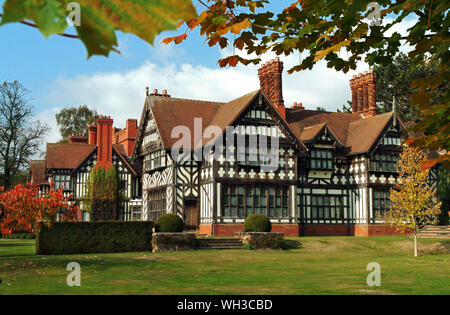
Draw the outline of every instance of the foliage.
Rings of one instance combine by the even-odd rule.
[[[156,220],[155,227],[155,231],[158,232],[182,232],[184,227],[184,224],[182,220],[177,214],[167,213],[162,215]]]
[[[262,62],[260,56],[271,51],[279,55],[289,55],[295,52],[306,53],[306,57],[301,59],[300,63],[289,69],[288,73],[309,69],[321,60],[325,60],[329,68],[346,72],[357,67],[357,62],[363,59],[371,65],[390,65],[403,45],[409,45],[412,49],[408,54],[416,68],[431,63],[440,65],[436,72],[425,78],[414,79],[411,85],[412,90],[411,101],[421,112],[422,120],[415,125],[416,137],[409,142],[413,145],[432,150],[443,150],[441,158],[429,161],[428,167],[441,161],[450,167],[450,145],[449,66],[450,46],[448,13],[450,2],[442,0],[406,0],[396,1],[388,0],[376,1],[380,6],[380,15],[378,21],[372,21],[371,17],[378,15],[374,8],[367,5],[373,0],[353,1],[304,0],[297,0],[277,14],[266,9],[271,2],[267,0],[210,0],[200,2],[204,10],[199,17],[184,20],[187,30],[181,35],[167,38],[162,41],[166,44],[174,41],[177,45],[187,38],[187,32],[199,28],[209,46],[219,45],[221,49],[231,46],[244,52],[248,57],[243,57],[237,54],[218,60],[220,67]],[[407,30],[407,35],[403,36],[395,31],[389,36],[385,35],[405,20],[414,21],[414,25]],[[437,99],[434,91],[439,87],[445,92]],[[228,34],[235,37],[229,42]],[[346,50],[346,54],[339,53]]]
[[[147,221],[131,221],[127,222],[59,222],[48,225],[40,222],[40,229],[36,236],[36,254],[73,254],[96,253],[108,253],[134,251],[151,251],[151,246],[153,222]]]
[[[8,234],[3,235],[0,237],[7,239],[35,239],[35,234],[33,233],[14,233],[10,235]]]
[[[337,112],[350,113],[352,113],[352,105],[351,101],[347,101],[347,105],[343,103],[342,110],[338,109],[337,108]]]
[[[248,243],[250,244],[244,244],[242,247],[243,249],[248,250],[255,250],[256,248],[256,246],[252,244]]]
[[[425,158],[425,154],[416,148],[405,146],[398,162],[399,176],[393,189],[390,190],[391,208],[385,215],[385,221],[399,231],[411,231],[414,233],[415,249],[415,256],[417,256],[417,232],[426,225],[436,223],[436,218],[440,211],[441,202],[437,202],[436,191],[429,186],[429,169],[423,169],[422,162]]]
[[[95,121],[99,115],[95,109],[90,109],[86,105],[82,106],[65,108],[61,109],[55,116],[56,121],[62,138],[62,141],[66,141],[72,133],[78,133],[87,134],[87,126]]]
[[[175,29],[179,20],[184,19],[190,19],[196,16],[196,12],[191,0],[174,0],[156,1],[136,0],[132,1],[110,0],[77,0],[80,7],[80,25],[75,27],[79,38],[85,45],[89,57],[93,55],[108,55],[110,51],[117,51],[118,44],[115,32],[117,30],[127,33],[131,33],[152,44],[156,35],[163,31]],[[37,27],[44,36],[48,37],[53,34],[63,33],[67,27],[66,15],[73,14],[68,8],[68,4],[74,1],[68,0],[27,0],[26,2],[17,0],[5,0],[3,7],[3,16],[0,25],[12,22],[19,22],[26,19],[35,22]]]
[[[244,226],[244,232],[270,232],[271,230],[271,223],[268,217],[262,214],[252,214],[245,219]]]
[[[412,82],[416,79],[429,77],[437,72],[437,64],[415,65],[411,59],[406,55],[401,53],[395,57],[392,63],[385,65],[375,65],[374,69],[377,74],[376,93],[376,97],[380,113],[391,112],[393,107],[393,99],[395,96],[395,102],[396,112],[404,122],[409,121],[417,122],[421,119],[420,112],[410,101],[410,96],[414,90],[411,87]],[[440,95],[445,91],[438,91]]]
[[[38,187],[30,183],[25,185],[20,184],[9,190],[5,191],[0,194],[0,205],[4,210],[3,218],[0,223],[1,233],[10,235],[13,233],[34,233],[36,222],[44,221],[51,222],[55,220],[58,212],[62,207],[66,211],[60,215],[60,220],[76,221],[78,208],[69,202],[63,195],[62,187],[58,190],[51,189],[47,193],[40,195]]]
[[[450,200],[450,170],[441,168],[439,171],[438,189],[437,187],[439,197],[442,202],[441,208],[441,212],[439,216],[439,225],[449,225]]]
[[[102,221],[117,220],[119,213],[119,207],[121,200],[119,191],[120,183],[120,179],[114,166],[106,170],[101,167],[94,167],[91,171],[89,184],[88,182],[90,193],[88,204],[89,205],[87,210],[90,210],[90,221]]]
[[[5,82],[0,85],[0,169],[3,173],[3,184],[6,189],[10,188],[12,180],[27,166],[31,157],[39,152],[43,140],[49,129],[46,125],[36,121],[33,115],[33,106],[29,103],[28,92],[17,80],[13,82]]]

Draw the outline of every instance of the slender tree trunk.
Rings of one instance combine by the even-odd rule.
[[[418,247],[417,236],[417,232],[415,229],[414,234],[414,256],[417,257],[418,255]]]

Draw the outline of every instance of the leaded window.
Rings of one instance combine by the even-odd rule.
[[[399,158],[399,154],[397,153],[375,153],[370,156],[370,170],[372,171],[385,172],[397,172],[397,162]]]
[[[53,177],[54,188],[57,190],[63,187],[63,190],[70,190],[72,189],[71,180],[71,176],[67,174],[55,174]]]
[[[166,166],[166,155],[165,150],[158,150],[153,152],[152,152],[144,157],[144,169],[147,170],[151,170]]]
[[[166,209],[166,189],[164,188],[165,189],[161,189],[150,191],[148,193],[148,209],[151,211],[157,211],[164,212]]]
[[[311,151],[311,168],[314,169],[326,169],[328,170],[333,168],[333,156],[331,151],[327,150],[319,150],[315,149]]]
[[[228,217],[246,217],[252,214],[263,214],[269,217],[288,217],[288,186],[245,185],[225,184],[223,186],[223,216]]]
[[[311,195],[311,219],[340,219],[344,218],[344,211],[343,196],[335,195]]]
[[[386,211],[390,210],[391,203],[390,198],[390,194],[389,190],[383,189],[385,190],[375,189],[373,191],[373,213],[375,218],[383,217],[385,215]]]

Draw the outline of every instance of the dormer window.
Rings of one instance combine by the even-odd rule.
[[[329,150],[319,150],[315,149],[311,151],[311,168],[314,169],[324,169],[328,170],[333,168],[333,155],[331,151]]]

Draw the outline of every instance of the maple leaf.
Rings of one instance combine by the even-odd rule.
[[[153,45],[155,36],[164,31],[177,29],[180,20],[187,21],[196,17],[196,11],[191,0],[173,0],[157,1],[135,0],[131,1],[113,0],[78,0],[77,2],[80,6],[80,26],[75,26],[79,38],[85,45],[89,57],[93,55],[101,55],[108,56],[110,51],[119,51],[115,31],[119,30],[125,33],[133,33],[145,41]],[[44,36],[48,37],[53,34],[63,33],[68,25],[65,17],[69,12],[66,7],[72,0],[6,0],[3,6],[3,16],[0,25],[25,20],[33,21]]]

